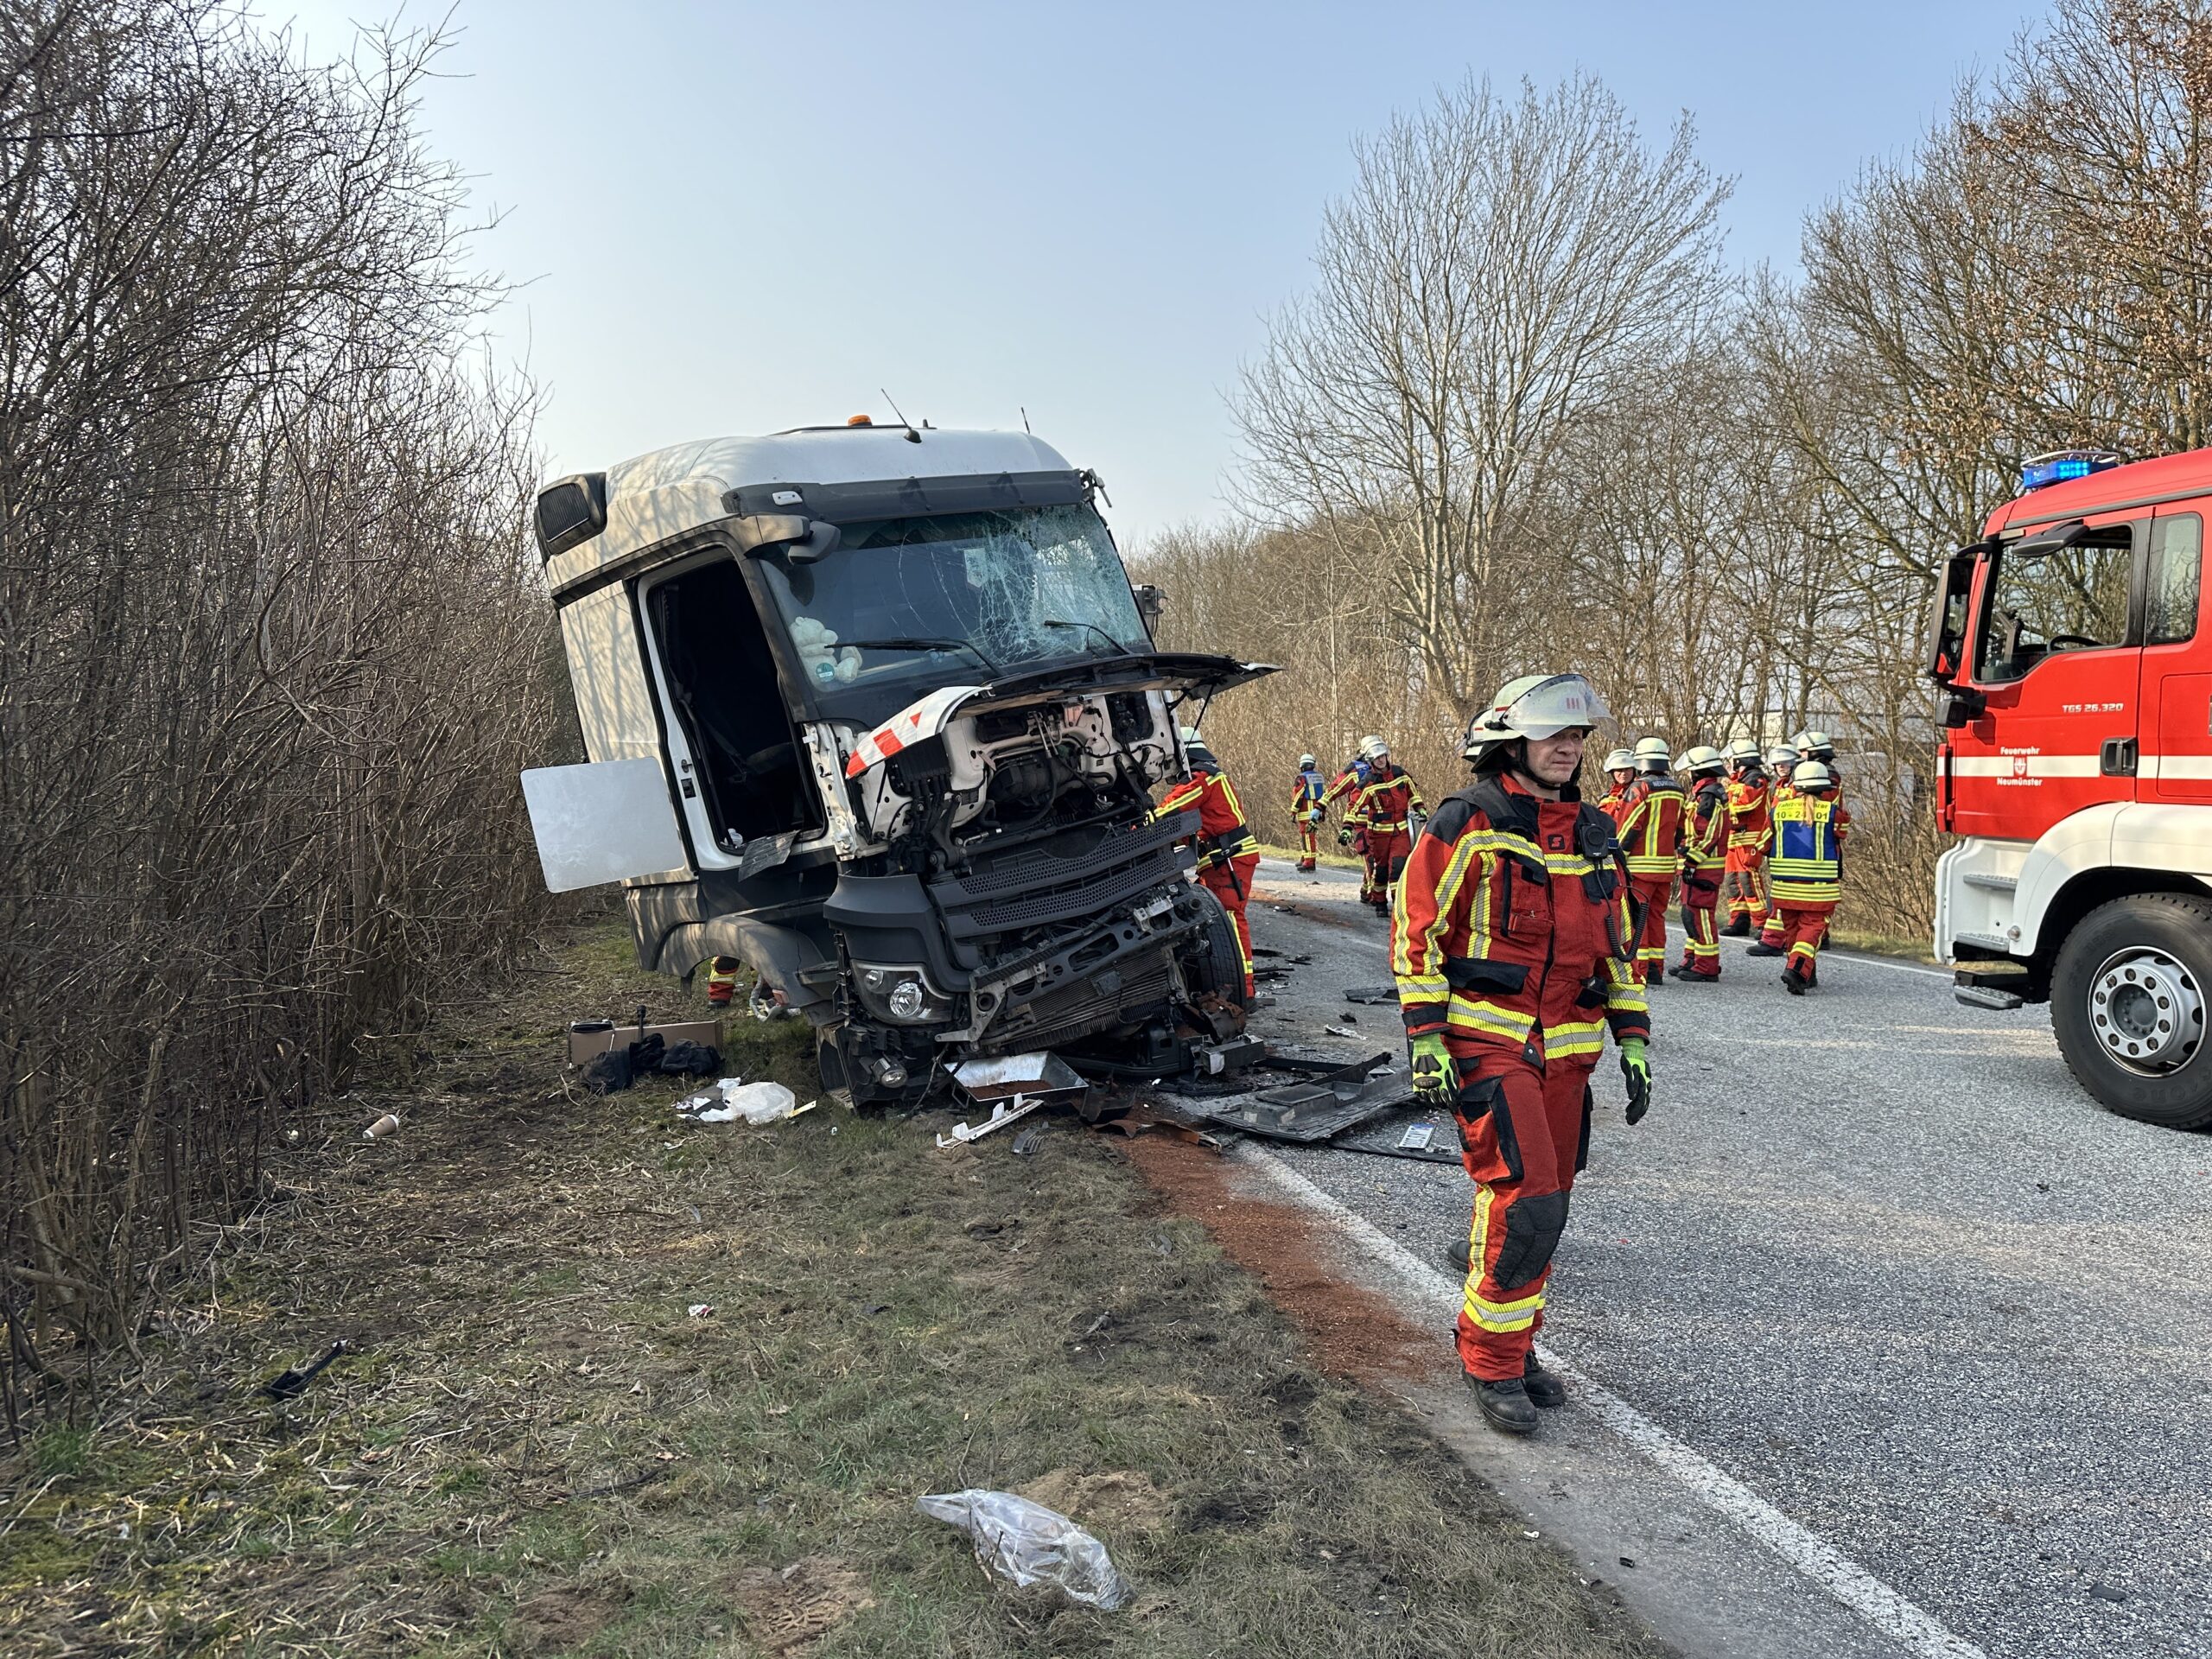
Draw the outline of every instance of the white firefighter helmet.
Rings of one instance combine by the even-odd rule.
[[[1825,732],[1808,729],[1798,732],[1792,739],[1792,744],[1802,756],[1825,760],[1833,756],[1834,748],[1833,738]]]
[[[1298,762],[1300,771],[1315,769],[1318,763],[1315,756],[1310,753],[1301,754]]]
[[[1791,775],[1793,783],[1799,791],[1815,791],[1832,788],[1835,785],[1834,775],[1826,765],[1816,760],[1805,760],[1797,763]]]
[[[1604,760],[1602,769],[1609,773],[1618,771],[1634,771],[1636,765],[1636,760],[1632,751],[1625,747],[1618,747],[1608,753]]]
[[[1359,756],[1371,762],[1384,758],[1389,753],[1389,745],[1380,734],[1370,734],[1363,739],[1359,746]]]
[[[1681,769],[1691,776],[1717,775],[1726,769],[1726,759],[1717,747],[1700,744],[1687,750],[1677,763]]]
[[[1472,761],[1500,745],[1518,739],[1544,741],[1572,729],[1590,730],[1611,714],[1591,683],[1577,673],[1529,674],[1514,678],[1500,689],[1491,708],[1473,718],[1466,731],[1462,753]]]
[[[1669,746],[1663,738],[1654,735],[1642,738],[1634,745],[1634,759],[1639,768],[1649,772],[1665,772],[1669,764]]]
[[[1801,758],[1798,749],[1786,744],[1778,744],[1770,748],[1766,756],[1767,765],[1785,778],[1790,777],[1790,770]]]
[[[1729,762],[1740,766],[1756,763],[1761,760],[1761,753],[1756,740],[1746,738],[1736,740],[1731,743],[1726,753]]]

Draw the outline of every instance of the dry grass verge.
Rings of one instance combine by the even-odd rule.
[[[821,1110],[772,1130],[676,1126],[672,1082],[594,1101],[563,1081],[554,1033],[569,1014],[675,1003],[673,988],[635,976],[611,931],[593,932],[517,970],[515,985],[449,1018],[402,1078],[321,1109],[283,1163],[283,1194],[218,1255],[203,1299],[143,1338],[143,1376],[112,1389],[100,1422],[40,1434],[0,1474],[0,1647],[11,1654],[1069,1655],[1634,1656],[1660,1649],[1399,1413],[1322,1371],[1257,1283],[1147,1190],[1104,1139],[1057,1123],[1027,1159],[1000,1142],[940,1154],[924,1125]],[[1104,1615],[1014,1599],[982,1580],[961,1536],[914,1513],[916,1494],[969,1485],[1021,1489],[1071,1505],[1139,1586],[1135,1608]],[[797,1032],[738,1020],[739,1068],[809,1086]],[[263,1380],[341,1338],[357,1347],[288,1403],[257,1393]],[[389,1109],[404,1127],[378,1142],[359,1130]]]

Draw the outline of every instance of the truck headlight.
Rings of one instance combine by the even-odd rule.
[[[855,963],[855,986],[861,1001],[875,1016],[895,1023],[915,1024],[945,1019],[952,1011],[952,999],[931,984],[922,969],[917,965]]]

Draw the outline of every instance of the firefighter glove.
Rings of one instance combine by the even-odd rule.
[[[1348,826],[1340,828],[1338,837],[1340,846],[1348,847],[1351,845],[1354,836],[1354,830]]]
[[[1459,1080],[1456,1065],[1447,1050],[1443,1034],[1439,1031],[1414,1036],[1408,1040],[1412,1058],[1412,1079],[1414,1094],[1423,1103],[1433,1106],[1446,1103],[1457,1092]]]
[[[1619,1063],[1627,1091],[1626,1122],[1631,1126],[1639,1122],[1649,1107],[1651,1081],[1645,1039],[1639,1038],[1626,1038],[1619,1043]]]

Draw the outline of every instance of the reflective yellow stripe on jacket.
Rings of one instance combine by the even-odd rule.
[[[1771,899],[1777,906],[1834,903],[1840,897],[1840,861],[1834,802],[1794,791],[1776,800],[1767,861]]]

